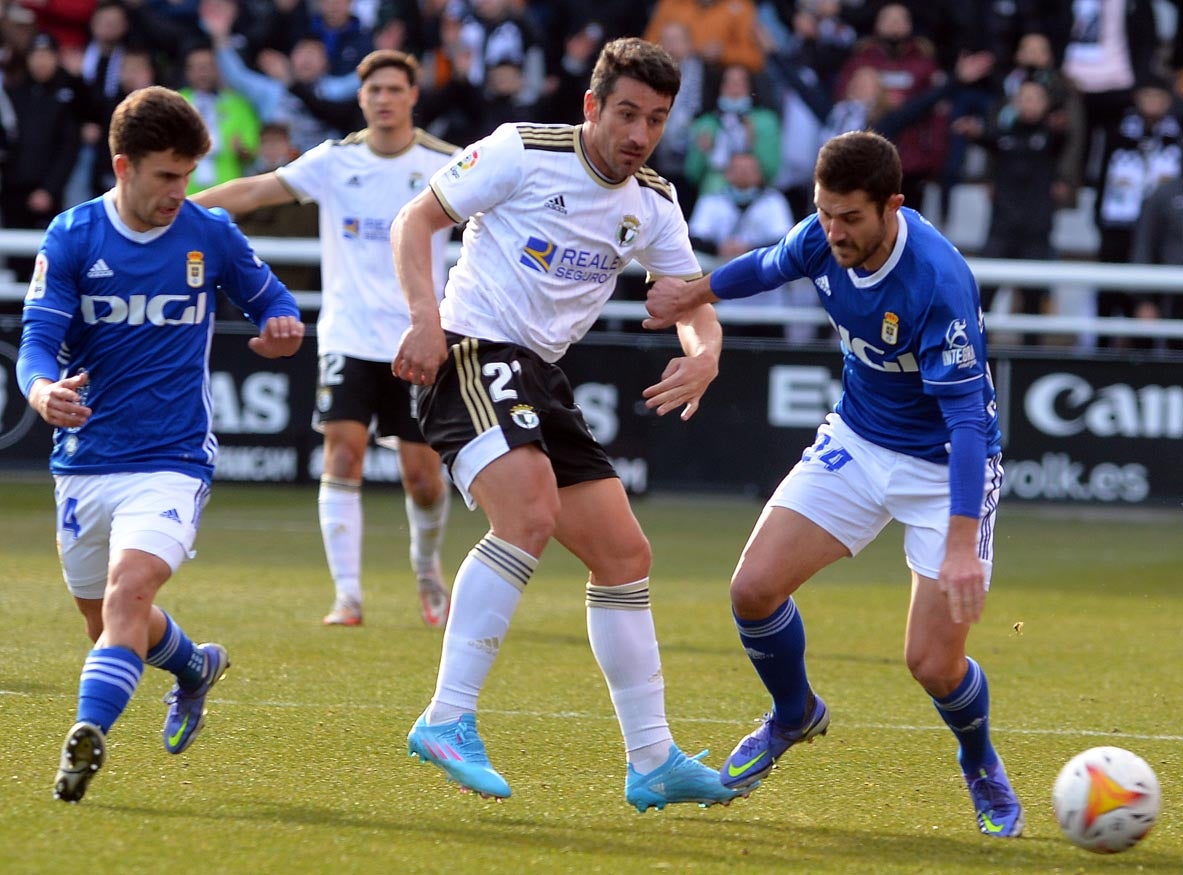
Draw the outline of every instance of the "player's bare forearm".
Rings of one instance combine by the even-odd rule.
[[[392,373],[399,378],[421,385],[431,385],[447,353],[433,282],[431,237],[433,233],[451,224],[451,219],[440,205],[433,192],[427,190],[417,197],[400,212],[391,226],[391,241],[392,255],[399,282],[407,302],[411,325],[404,334],[392,363]]]
[[[260,175],[231,180],[191,195],[190,200],[208,209],[220,207],[236,218],[260,208],[294,202],[296,198],[274,172]]]
[[[662,415],[682,407],[681,420],[688,420],[696,412],[707,389],[718,373],[718,365],[722,344],[722,331],[713,307],[709,305],[702,305],[676,324],[684,355],[671,360],[663,372],[661,381],[643,391],[647,407]]]

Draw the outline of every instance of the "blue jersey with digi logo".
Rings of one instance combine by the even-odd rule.
[[[988,369],[979,292],[970,269],[956,248],[915,210],[900,208],[897,241],[886,263],[872,274],[842,267],[833,257],[816,213],[801,221],[780,243],[754,254],[760,282],[770,288],[803,276],[812,280],[824,309],[840,336],[843,351],[842,394],[835,409],[856,433],[868,440],[898,452],[947,464],[950,433],[936,398],[977,395],[987,420],[985,430],[987,456],[999,453],[1001,441],[994,390]]]
[[[59,379],[86,370],[90,381],[81,391],[93,414],[82,427],[55,430],[50,466],[54,474],[96,474],[169,470],[211,481],[218,444],[213,432],[209,364],[218,289],[224,291],[258,326],[277,316],[300,316],[293,298],[226,215],[185,201],[172,224],[140,233],[129,228],[117,215],[113,191],[60,214],[50,225],[36,260],[33,279],[24,303],[21,386],[26,395],[35,378]],[[55,359],[58,370],[49,374],[47,364]]]

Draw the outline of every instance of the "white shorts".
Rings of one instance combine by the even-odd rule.
[[[92,475],[56,475],[57,541],[65,582],[75,598],[102,599],[105,589],[110,558],[121,550],[136,549],[158,556],[175,572],[185,560],[195,555],[192,551],[202,511],[209,497],[209,487],[200,479],[174,472],[153,472]]]
[[[874,540],[893,518],[905,526],[904,550],[908,568],[925,577],[937,579],[944,556],[950,504],[949,467],[890,450],[857,436],[835,412],[819,427],[814,444],[803,453],[802,458],[782,481],[766,504],[795,510],[836,537],[854,556]],[[978,534],[978,554],[983,564],[988,588],[992,569],[994,528],[1002,480],[1001,455],[987,459],[985,485]]]

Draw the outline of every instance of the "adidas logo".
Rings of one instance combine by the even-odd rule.
[[[362,183],[360,179],[357,175],[353,175],[346,181],[345,185],[352,187],[361,187]]]
[[[499,652],[500,640],[496,637],[489,637],[480,639],[473,639],[468,642],[470,646],[490,654],[495,655]]]
[[[179,524],[182,522],[178,513],[175,509],[171,508],[162,512],[158,515]]]
[[[773,655],[755,649],[750,647],[745,647],[745,652],[751,660],[761,660],[771,658]]]
[[[832,292],[830,286],[827,276],[823,275],[814,279],[816,286],[827,296],[831,296]]]
[[[567,215],[567,210],[564,197],[560,194],[545,201],[544,206],[561,214]]]
[[[99,258],[89,269],[86,276],[91,279],[112,277],[114,274],[103,258]]]

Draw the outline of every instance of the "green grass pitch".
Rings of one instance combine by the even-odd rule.
[[[441,636],[421,626],[407,560],[401,492],[373,486],[366,491],[366,626],[356,629],[320,627],[332,596],[320,543],[314,488],[215,485],[192,561],[164,589],[160,601],[195,639],[226,644],[234,665],[212,696],[204,735],[186,754],[168,756],[159,741],[169,677],[151,668],[110,738],[107,762],[78,806],[52,801],[51,786],[62,738],[73,720],[78,671],[90,644],[60,576],[54,551],[51,485],[42,479],[0,487],[0,873],[120,872],[315,873],[551,872],[608,873],[982,873],[1183,872],[1182,586],[1183,546],[1179,513],[1070,513],[1004,505],[998,528],[993,593],[969,643],[991,679],[993,735],[1028,811],[1027,835],[1014,842],[980,836],[954,760],[954,742],[901,661],[908,581],[896,526],[857,559],[834,566],[797,593],[807,628],[811,680],[833,710],[829,736],[790,753],[757,793],[726,808],[673,807],[640,815],[624,804],[624,754],[607,693],[585,639],[582,569],[557,544],[550,548],[524,599],[481,700],[481,735],[515,795],[501,804],[457,793],[438,771],[406,756],[405,732],[432,694]],[[753,501],[669,496],[638,500],[635,508],[654,545],[653,597],[674,737],[689,754],[708,746],[716,766],[768,705],[738,642],[727,609],[726,581],[760,507]],[[1067,844],[1051,816],[1050,787],[1061,765],[1074,753],[1100,743],[1129,747],[1156,768],[1164,793],[1160,822],[1140,846],[1117,857],[1096,857]],[[450,574],[484,530],[483,518],[455,504],[444,557]]]

